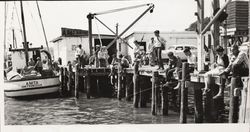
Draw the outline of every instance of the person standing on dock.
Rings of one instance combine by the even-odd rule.
[[[154,37],[152,37],[148,45],[148,50],[149,58],[149,62],[150,66],[154,66],[155,64],[155,56],[156,58],[154,47]]]
[[[76,50],[76,59],[82,68],[83,67],[84,67],[83,63],[83,59],[84,51],[82,48],[81,44],[79,44],[77,49]]]
[[[190,50],[190,48],[185,48],[184,51],[183,51],[187,58],[187,62],[189,63],[190,71],[191,72],[193,72],[196,67],[197,63],[197,56],[196,58],[195,54],[193,54]]]
[[[160,36],[160,32],[161,31],[157,30],[155,31],[154,32],[155,37],[154,40],[154,46],[156,53],[158,66],[159,66],[158,70],[164,70],[162,59],[161,55],[163,47],[165,47],[166,41],[163,37]]]

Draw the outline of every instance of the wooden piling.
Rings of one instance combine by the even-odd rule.
[[[162,114],[163,116],[167,116],[168,114],[169,103],[168,98],[168,88],[170,87],[162,87],[161,85],[161,89],[162,93],[161,91],[161,96],[162,102],[161,100],[162,105],[161,109],[162,107]]]
[[[180,111],[180,123],[186,123],[187,121],[187,117],[188,101],[188,92],[186,87],[185,84],[186,79],[189,72],[189,64],[187,63],[183,63],[182,68],[182,75],[181,90],[181,96],[180,94],[181,98]]]
[[[238,119],[238,115],[239,105],[238,107],[239,103],[239,97],[235,97],[234,94],[234,90],[236,87],[236,82],[237,78],[233,77],[232,77],[231,81],[230,96],[230,100],[229,109],[230,107],[229,112],[229,123],[237,123]]]
[[[79,88],[79,75],[80,67],[79,66],[81,65],[77,64],[76,64],[75,68],[76,66],[75,75],[75,90],[74,95],[77,99],[79,96],[79,90],[78,92]]]
[[[145,81],[143,81],[147,79],[146,78],[145,76],[141,76],[139,79],[139,86],[140,92],[139,90],[140,96],[139,104],[141,108],[145,108],[146,106],[146,93],[145,89],[146,89]]]
[[[127,74],[126,75],[126,84],[125,88],[126,86],[126,91],[125,95],[126,97],[126,101],[131,101],[132,94],[131,91],[132,80],[133,80],[131,75]]]
[[[67,95],[68,85],[67,86],[68,80],[68,72],[66,67],[64,67],[64,79],[63,77],[64,81],[64,85],[63,94],[66,95]]]
[[[209,123],[213,123],[214,121],[212,113],[212,111],[215,109],[211,107],[213,107],[213,98],[212,89],[211,91],[213,83],[213,79],[211,75],[208,75],[207,77],[208,81],[207,79],[207,86],[209,90],[210,88],[210,91],[206,93],[204,105],[204,116],[205,122]]]
[[[202,90],[201,88],[205,86],[203,85],[201,85],[199,76],[198,78],[198,82],[196,86],[195,84],[193,87],[194,91],[194,108],[195,112],[194,115],[195,115],[194,119],[195,123],[203,123],[203,103]]]
[[[61,82],[60,86],[61,84],[60,89],[60,93],[63,94],[63,91],[65,86],[64,83],[65,85],[64,78],[64,70],[62,66],[60,69],[60,78]]]
[[[239,113],[239,121],[237,122],[241,123],[245,123],[246,121],[246,114],[247,104],[247,100],[248,96],[247,98],[248,92],[248,84],[249,78],[247,77],[243,78],[242,79],[243,85],[243,89],[241,91],[241,101]]]
[[[90,84],[91,84],[90,81],[90,69],[86,69],[85,83],[87,84],[85,84],[87,88],[86,87],[86,91],[87,99],[90,99],[90,87],[91,89]]]
[[[134,96],[133,94],[134,99],[133,97],[133,102],[134,108],[138,108],[139,104],[139,97],[140,97],[139,93],[140,95],[139,90],[139,81],[138,83],[139,75],[139,61],[135,61],[134,70],[134,74],[133,78],[134,88],[133,86],[134,94],[133,92]]]
[[[122,87],[121,89],[122,85],[122,78],[121,74],[122,70],[121,63],[121,59],[118,59],[118,76],[117,74],[118,80],[118,85],[117,96],[118,100],[121,100],[121,95],[122,93],[121,91]]]
[[[152,115],[156,115],[157,114],[156,109],[157,106],[156,101],[156,87],[158,83],[159,74],[158,71],[154,71],[153,73],[152,80],[152,90],[151,105],[151,113]]]
[[[68,78],[67,89],[68,87],[67,92],[70,93],[71,93],[72,89],[72,77],[73,73],[72,72],[72,64],[69,64],[68,67],[69,71],[68,69]]]

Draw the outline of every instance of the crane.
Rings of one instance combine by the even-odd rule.
[[[117,12],[126,10],[133,9],[145,6],[148,6],[148,8],[139,16],[122,32],[118,35],[117,35],[115,39],[107,45],[107,48],[111,47],[117,40],[118,39],[126,32],[139,20],[140,20],[149,10],[151,14],[152,13],[154,8],[154,4],[150,3],[146,4],[144,4],[133,6],[121,8],[109,10],[101,12],[94,13],[90,13],[87,15],[88,21],[88,31],[89,43],[90,55],[92,55],[93,54],[91,48],[92,50],[92,19],[96,18],[97,15],[103,15],[105,14]],[[96,19],[113,33],[115,34],[115,32],[114,32],[98,19]]]

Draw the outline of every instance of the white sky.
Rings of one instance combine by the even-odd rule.
[[[123,37],[124,37],[134,31],[153,31],[157,29],[161,31],[182,31],[186,28],[193,22],[197,19],[194,14],[197,10],[197,5],[195,0],[139,0],[135,1],[68,1],[39,1],[39,4],[48,40],[51,40],[61,35],[61,27],[75,28],[87,30],[88,28],[88,22],[86,16],[89,12],[93,13],[98,12],[114,9],[137,5],[149,3],[155,3],[155,8],[152,14],[148,13],[133,26]],[[41,25],[35,1],[25,1],[23,2],[25,13],[25,21],[27,33],[27,40],[38,46],[45,43]],[[139,7],[141,8],[134,9],[108,14],[97,16],[100,19],[111,28],[115,31],[115,27],[116,23],[119,23],[119,31],[121,32],[148,7]],[[15,25],[16,29],[21,29],[16,18],[13,20],[15,24],[12,24],[11,15],[14,10],[14,16],[16,16],[16,11],[14,7],[13,9],[14,2],[8,2],[8,11],[7,28],[10,30],[7,30],[7,36],[11,36],[11,25]],[[4,35],[3,36],[4,22],[4,2],[0,2],[0,30],[0,43],[3,43]],[[112,34],[107,29],[97,22],[93,21],[93,33],[105,33]],[[211,4],[210,0],[205,0],[205,16],[209,16]],[[20,37],[20,31],[15,30],[17,38],[20,44],[21,37],[18,38],[18,34]],[[17,10],[20,15],[19,1],[16,1]],[[12,37],[7,37],[7,42],[12,42]],[[221,7],[225,0],[221,0]]]

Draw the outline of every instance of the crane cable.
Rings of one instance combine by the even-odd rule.
[[[95,23],[97,28],[98,36],[100,43],[101,46],[103,46],[100,34],[100,31],[98,25],[96,21],[96,18],[94,16],[95,20]]]

